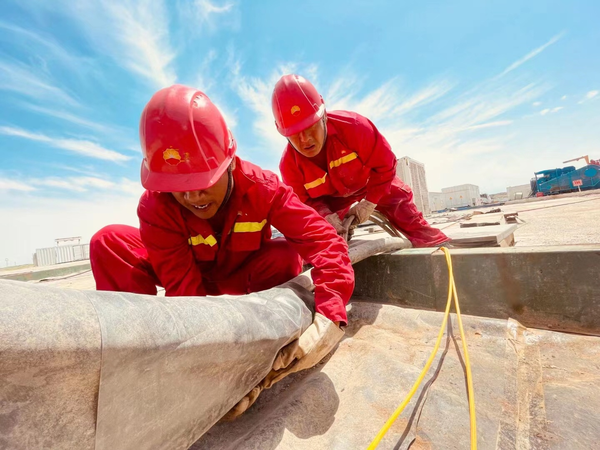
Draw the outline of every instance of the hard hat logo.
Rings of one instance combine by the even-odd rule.
[[[294,117],[295,116],[299,115],[301,111],[299,106],[295,105],[291,108],[291,113]]]
[[[180,163],[182,159],[180,154],[178,150],[170,147],[163,152],[163,158],[167,164],[171,165],[172,166],[176,166]]]

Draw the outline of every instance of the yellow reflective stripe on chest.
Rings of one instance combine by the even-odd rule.
[[[327,173],[325,173],[324,176],[308,183],[304,184],[305,189],[311,189],[316,187],[320,185],[325,183],[325,178],[326,180]]]
[[[238,222],[234,224],[233,232],[254,232],[261,231],[267,222],[265,218],[262,222]]]
[[[193,236],[188,239],[188,244],[192,245],[193,246],[204,244],[204,245],[208,245],[211,247],[217,244],[217,240],[216,239],[213,235],[209,235],[209,236],[205,238],[200,235],[196,235],[198,236]]]
[[[329,167],[332,168],[338,167],[343,164],[347,163],[357,158],[358,156],[356,152],[352,152],[352,153],[346,155],[336,160],[332,161],[329,163]]]

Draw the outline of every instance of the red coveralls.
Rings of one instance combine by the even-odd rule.
[[[333,321],[347,322],[345,308],[354,288],[354,274],[348,255],[348,246],[334,229],[313,210],[302,203],[289,187],[281,183],[276,175],[236,157],[236,167],[233,172],[234,186],[230,199],[224,207],[227,211],[223,230],[213,230],[208,221],[199,218],[178,203],[171,194],[146,191],[140,199],[138,210],[140,229],[122,225],[111,225],[94,234],[90,244],[92,270],[99,290],[123,291],[156,295],[156,285],[164,286],[167,296],[195,296],[229,294],[239,295],[275,287],[299,274],[302,267],[302,258],[313,265],[312,275],[315,286],[315,310]],[[271,225],[277,228],[287,239],[271,239]]]
[[[288,143],[281,160],[280,167],[283,181],[292,187],[301,200],[313,208],[324,217],[336,211],[342,220],[352,203],[365,199],[377,205],[376,209],[385,215],[395,227],[411,241],[414,247],[436,246],[450,240],[443,232],[430,226],[414,203],[412,190],[396,176],[396,158],[385,138],[368,119],[354,112],[342,111],[327,112],[327,136],[323,150],[316,157],[308,158],[299,153]],[[319,158],[326,151],[326,161],[323,155]]]

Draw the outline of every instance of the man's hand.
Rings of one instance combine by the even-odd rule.
[[[355,205],[350,209],[346,215],[346,217],[353,215],[355,216],[355,223],[360,224],[368,220],[370,216],[374,211],[377,205],[363,198],[359,203]]]
[[[337,213],[333,213],[325,217],[325,218],[335,229],[338,234],[340,234],[344,232],[345,231],[342,222]]]
[[[299,339],[293,342],[281,350],[274,361],[272,370],[261,384],[266,388],[270,388],[275,383],[290,374],[313,367],[329,354],[344,336],[344,332],[339,326],[339,322],[333,322],[321,314],[316,313],[314,320],[310,327],[301,335]]]
[[[221,420],[226,421],[234,420],[250,408],[264,389],[268,388],[288,375],[312,367],[322,360],[334,348],[344,335],[344,331],[339,327],[340,321],[333,322],[317,312],[313,322],[299,338],[280,350],[273,364],[271,372],[254,388],[231,409]]]

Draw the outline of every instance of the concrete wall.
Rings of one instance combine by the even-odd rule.
[[[600,335],[600,296],[598,292],[598,274],[600,270],[600,245],[582,246],[511,247],[507,248],[452,249],[452,258],[456,284],[462,312],[472,315],[504,319],[514,318],[526,326],[551,330]],[[444,254],[436,249],[408,249],[389,254],[372,257],[355,265],[356,287],[353,296],[354,300],[376,301],[423,309],[444,310],[448,291],[448,271]]]

